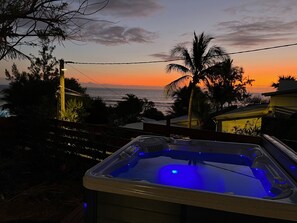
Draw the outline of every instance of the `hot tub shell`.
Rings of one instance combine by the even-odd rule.
[[[270,137],[265,135],[262,145],[246,143],[224,142],[193,139],[176,139],[165,137],[144,135],[136,138],[103,161],[87,171],[83,179],[84,186],[87,190],[86,197],[86,214],[87,222],[195,222],[203,220],[212,221],[226,220],[230,219],[245,222],[255,221],[260,222],[284,222],[297,221],[297,207],[296,172],[295,168],[297,158],[296,154]],[[245,196],[232,193],[223,193],[199,189],[188,188],[151,182],[145,179],[125,179],[119,176],[118,172],[136,165],[142,159],[163,156],[187,160],[190,165],[203,162],[231,163],[235,165],[243,163],[251,168],[264,170],[267,180],[272,189],[272,197],[266,197]],[[280,157],[282,153],[281,160],[276,160],[274,156]],[[236,160],[235,156],[241,158]]]

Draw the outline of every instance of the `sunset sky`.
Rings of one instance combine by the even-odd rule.
[[[194,30],[198,35],[203,32],[216,38],[209,45],[218,45],[222,47],[229,53],[288,44],[297,43],[297,0],[206,0],[202,1],[192,0],[110,0],[110,4],[96,15],[98,19],[110,21],[111,22],[90,22],[84,26],[80,41],[66,41],[61,45],[57,45],[54,55],[57,59],[68,61],[92,63],[105,63],[152,61],[166,60],[172,48],[179,43],[192,43]],[[65,77],[74,77],[82,83],[93,83],[102,86],[118,85],[164,86],[180,76],[178,73],[166,73],[165,68],[168,62],[159,63],[124,65],[102,65],[66,64]],[[297,78],[297,46],[287,47],[263,51],[231,55],[235,65],[244,68],[244,75],[255,80],[253,87],[248,90],[252,92],[265,92],[274,90],[269,86],[278,80],[279,75],[290,75]],[[10,69],[13,62],[17,64],[20,70],[25,70],[29,62],[20,60],[12,61],[0,61],[1,68],[0,73],[0,84],[4,82],[4,68]],[[39,49],[22,48],[28,53],[35,53]]]

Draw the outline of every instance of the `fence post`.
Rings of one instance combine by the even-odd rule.
[[[167,116],[166,119],[166,136],[170,137],[171,131],[170,130],[171,120],[169,116]]]

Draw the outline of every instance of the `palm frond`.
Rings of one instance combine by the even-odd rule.
[[[186,67],[182,65],[178,64],[168,64],[166,67],[166,72],[168,72],[168,73],[174,70],[185,74],[190,72],[190,70]]]
[[[186,47],[183,46],[185,45],[180,44],[178,45],[171,50],[171,57],[175,58],[176,57],[182,59],[185,65],[186,66],[187,66],[191,69],[195,68],[194,67],[193,62],[192,64],[192,59],[190,54]]]
[[[187,49],[185,47],[183,44],[179,44],[175,46],[170,52],[171,56],[174,57],[178,57],[182,56],[182,53],[181,52]]]
[[[184,84],[185,81],[191,78],[191,76],[189,75],[185,75],[173,81],[167,85],[165,87],[165,93],[168,97],[169,96],[173,95],[176,90],[183,84]]]
[[[204,64],[207,66],[213,66],[213,65],[226,60],[230,59],[229,55],[226,52],[222,47],[215,46],[211,46],[208,51],[205,55],[203,59]]]
[[[192,51],[193,62],[195,67],[200,71],[203,69],[203,63],[204,63],[203,59],[205,54],[206,54],[208,46],[213,37],[210,36],[203,33],[199,35],[199,37],[198,38],[194,32],[194,37]]]

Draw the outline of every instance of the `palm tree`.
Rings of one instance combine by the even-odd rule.
[[[209,73],[209,69],[218,63],[230,57],[226,53],[222,48],[217,46],[213,46],[209,47],[210,42],[213,40],[213,37],[206,35],[202,32],[198,37],[194,31],[194,38],[192,44],[192,48],[190,52],[184,45],[180,44],[175,47],[171,50],[171,56],[175,58],[179,58],[183,61],[184,65],[178,64],[168,64],[166,68],[166,72],[170,72],[174,70],[183,73],[182,77],[179,78],[173,81],[169,84],[165,86],[166,92],[167,90],[167,95],[173,92],[178,88],[180,84],[189,79],[190,81],[189,88],[190,86],[191,91],[188,108],[188,127],[191,128],[192,112],[193,97],[194,91],[194,87],[202,81],[206,83]]]
[[[289,80],[296,81],[296,78],[295,77],[290,75],[286,76],[282,75],[284,76],[278,76],[278,78],[279,78],[277,83],[273,82],[271,86],[272,87],[276,89],[280,88],[279,87],[279,84],[281,80]]]
[[[199,123],[201,128],[201,126],[206,120],[209,113],[210,107],[208,96],[205,92],[203,92],[199,86],[195,86],[194,89],[193,99],[192,112],[196,117],[197,119],[197,123]],[[185,115],[188,113],[188,107],[191,90],[188,85],[178,89],[173,93],[172,97],[174,98],[174,102],[172,106],[171,105],[171,110],[167,113],[170,113],[168,114],[175,117]]]

